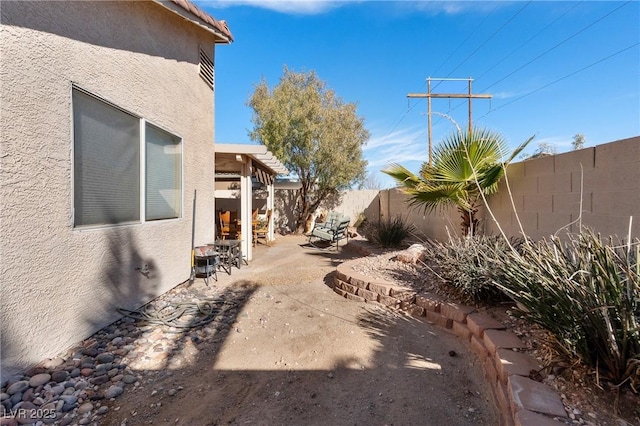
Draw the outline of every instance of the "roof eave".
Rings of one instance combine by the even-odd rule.
[[[234,40],[232,35],[227,26],[225,21],[217,20],[201,10],[188,0],[153,0],[158,4],[173,12],[192,23],[200,27],[214,35],[215,44],[230,44]],[[205,18],[211,21],[207,22]]]

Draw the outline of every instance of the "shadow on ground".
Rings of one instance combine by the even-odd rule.
[[[306,425],[377,424],[471,425],[478,424],[496,424],[496,416],[474,356],[455,338],[418,319],[341,298],[324,285],[334,269],[333,263],[356,256],[351,253],[328,253],[282,245],[268,248],[269,255],[230,277],[223,277],[215,286],[220,286],[221,296],[236,303],[208,325],[182,333],[172,342],[164,363],[157,364],[158,369],[135,369],[142,385],[129,388],[123,396],[109,403],[111,410],[103,420],[106,425],[164,423],[188,425],[251,424],[302,424]],[[196,285],[185,291],[197,293],[200,288]],[[139,359],[149,355],[137,354]]]

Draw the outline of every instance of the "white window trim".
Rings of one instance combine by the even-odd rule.
[[[140,137],[140,163],[140,171],[139,169],[140,177],[140,219],[140,223],[143,224],[146,222],[146,152],[146,120],[140,117],[139,123],[140,127],[139,131]]]
[[[75,83],[71,83],[69,92],[71,123],[71,191],[70,197],[71,203],[71,226],[73,230],[79,232],[86,231],[101,230],[113,228],[132,227],[143,225],[165,224],[171,222],[179,221],[184,219],[185,186],[184,182],[184,138],[180,135],[163,127],[143,118],[141,115],[128,110],[89,90]],[[140,222],[132,223],[93,225],[83,225],[77,226],[75,223],[75,206],[74,202],[75,186],[75,142],[74,119],[73,90],[77,90],[129,115],[137,118],[140,122],[140,207]],[[146,125],[149,124],[174,136],[179,139],[180,151],[181,186],[180,191],[180,209],[179,216],[175,218],[146,220]]]

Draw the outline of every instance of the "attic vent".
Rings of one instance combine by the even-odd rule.
[[[201,47],[200,52],[200,57],[199,72],[204,81],[208,84],[210,88],[214,89],[214,68],[213,61],[205,51]]]

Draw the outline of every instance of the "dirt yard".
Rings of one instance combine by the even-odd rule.
[[[201,278],[191,285],[183,284],[173,291],[178,298],[219,297],[236,302],[210,324],[184,333],[162,333],[147,326],[148,354],[139,353],[139,361],[129,364],[137,382],[126,387],[124,393],[115,399],[100,403],[109,407],[97,424],[116,425],[167,424],[188,425],[254,424],[261,425],[498,425],[496,410],[475,357],[457,338],[424,321],[362,303],[347,300],[334,293],[329,286],[336,264],[356,255],[347,251],[320,251],[306,247],[303,236],[279,237],[272,247],[259,246],[250,265],[239,270],[234,268],[231,276],[220,272],[218,281],[207,288]]]

